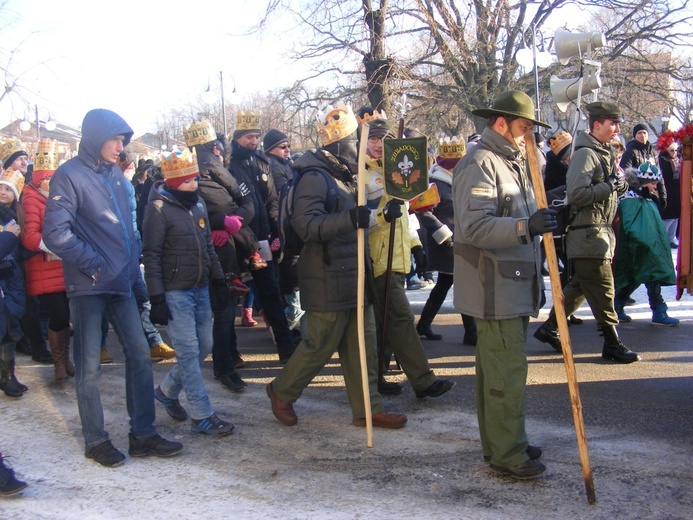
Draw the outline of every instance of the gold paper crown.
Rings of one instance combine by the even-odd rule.
[[[56,150],[57,140],[53,140],[49,138],[41,140],[38,144],[37,151],[34,158],[34,171],[55,171],[58,167],[59,163]]]
[[[161,169],[164,179],[170,179],[184,177],[199,174],[199,169],[195,153],[186,148],[179,152],[173,152],[168,155],[161,155]]]
[[[210,121],[203,121],[201,122],[191,124],[189,128],[183,127],[183,134],[186,146],[191,147],[197,145],[202,145],[212,141],[216,140],[216,132]]]
[[[0,176],[0,184],[4,184],[9,186],[13,191],[15,195],[15,199],[18,200],[21,193],[24,187],[25,181],[24,177],[20,171],[9,168],[3,171],[2,176]]]
[[[328,105],[323,111],[316,113],[317,122],[314,124],[323,147],[344,138],[356,131],[358,127],[358,123],[351,107],[340,102],[334,106]]]
[[[237,113],[236,118],[236,122],[235,131],[246,131],[255,130],[260,131],[260,113],[252,110],[242,111]]]
[[[552,135],[548,140],[548,145],[555,155],[558,155],[564,148],[572,143],[572,136],[568,132],[564,131],[559,131]]]
[[[383,111],[374,110],[372,114],[366,113],[361,117],[357,116],[357,120],[359,125],[369,122],[376,119],[380,119],[387,120],[387,114]]]
[[[24,146],[19,139],[15,138],[10,138],[2,143],[0,147],[0,157],[3,164],[15,153],[25,151]]]
[[[447,159],[458,159],[464,156],[466,152],[466,146],[463,139],[458,136],[450,137],[446,136],[440,140],[440,144],[439,157]]]

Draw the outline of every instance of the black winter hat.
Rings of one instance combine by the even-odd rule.
[[[266,153],[283,143],[287,143],[289,142],[288,138],[285,134],[278,130],[274,129],[270,129],[265,135],[262,140],[263,144],[263,148]]]
[[[16,159],[22,156],[27,156],[28,158],[28,154],[24,151],[18,151],[14,153],[3,163],[3,169],[8,169]]]
[[[639,131],[644,130],[648,132],[649,133],[648,127],[644,124],[642,123],[638,123],[640,124],[635,125],[632,133],[634,139],[635,137]]]

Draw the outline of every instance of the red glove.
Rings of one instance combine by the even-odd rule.
[[[224,219],[224,226],[229,235],[234,235],[240,230],[243,221],[243,217],[238,216],[234,215],[227,215]]]
[[[212,242],[215,247],[222,247],[229,242],[229,233],[224,230],[213,230],[211,234],[211,238]]]

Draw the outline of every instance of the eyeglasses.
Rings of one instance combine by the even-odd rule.
[[[371,136],[369,137],[368,138],[368,142],[372,144],[375,144],[383,140],[383,136]]]
[[[283,145],[279,145],[278,148],[283,150],[286,149],[290,148],[290,145],[288,144],[281,144]]]

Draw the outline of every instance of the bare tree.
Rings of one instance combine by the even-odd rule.
[[[341,93],[356,99],[365,93],[372,105],[390,109],[395,98],[403,92],[408,92],[412,106],[410,121],[429,133],[434,130],[453,135],[484,124],[470,114],[473,109],[487,105],[498,93],[517,87],[534,95],[533,73],[521,69],[514,58],[530,24],[539,30],[560,20],[561,8],[575,4],[586,12],[603,13],[601,28],[610,44],[594,54],[603,64],[603,75],[607,82],[613,79],[607,72],[611,66],[627,57],[628,67],[645,67],[671,77],[673,67],[648,58],[642,42],[651,42],[659,55],[690,44],[686,38],[691,20],[690,0],[522,0],[515,2],[504,0],[474,0],[464,3],[453,0],[382,0],[376,4],[367,0],[310,0],[301,4],[300,11],[284,0],[273,0],[268,7],[268,14],[284,8],[295,15],[308,33],[294,52],[297,58],[311,60],[315,68],[311,77],[338,78],[331,83],[340,84]],[[549,76],[554,72],[577,75],[576,65],[565,67],[555,64],[544,74],[540,87],[542,101],[549,101]]]

